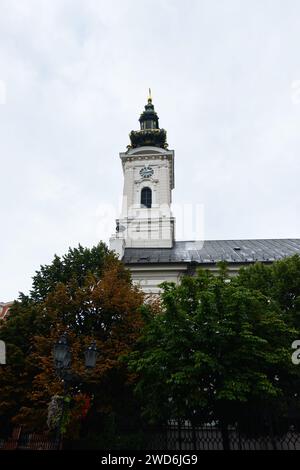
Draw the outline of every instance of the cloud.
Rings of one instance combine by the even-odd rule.
[[[279,0],[243,2],[237,1],[191,0],[186,4],[177,0],[154,0],[150,3],[133,0],[23,0],[2,0],[0,7],[0,83],[5,84],[5,101],[0,107],[0,153],[1,163],[0,210],[2,228],[0,252],[1,267],[0,300],[11,300],[21,290],[29,290],[31,276],[40,264],[51,262],[54,253],[61,254],[79,242],[92,246],[102,238],[107,241],[110,224],[105,207],[116,207],[122,192],[123,178],[118,153],[126,149],[130,130],[136,128],[150,85],[161,126],[167,129],[169,146],[176,151],[174,203],[204,204],[204,234],[206,238],[298,237],[300,232],[299,157],[300,107],[295,99],[300,73],[300,58],[298,53],[300,4],[295,0],[285,3]]]

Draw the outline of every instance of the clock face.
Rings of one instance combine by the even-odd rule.
[[[150,166],[146,167],[147,166],[143,167],[140,171],[140,175],[144,178],[148,178],[152,176],[154,172],[153,168],[149,167]]]

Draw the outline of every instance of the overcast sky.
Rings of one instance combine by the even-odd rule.
[[[153,101],[160,118],[160,126],[167,130],[169,147],[175,150],[175,178],[174,203],[204,204],[204,235],[206,239],[265,238],[300,238],[300,171],[300,0],[106,0],[0,0],[0,145],[1,167],[0,198],[1,230],[0,259],[0,300],[7,301],[17,297],[19,291],[28,292],[34,271],[42,264],[51,262],[54,254],[64,254],[70,245],[92,246],[102,239],[107,241],[117,215],[104,208],[118,203],[122,190],[123,178],[118,153],[127,149],[129,130],[138,129],[138,118],[146,102],[148,86],[152,88]]]

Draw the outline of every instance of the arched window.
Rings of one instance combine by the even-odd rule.
[[[142,206],[147,208],[151,208],[152,204],[152,190],[148,187],[144,187],[141,192],[141,204]]]

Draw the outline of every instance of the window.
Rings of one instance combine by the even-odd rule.
[[[155,127],[154,123],[151,119],[150,121],[146,121],[146,129],[154,129]]]
[[[141,204],[142,206],[147,208],[151,208],[152,204],[152,192],[150,188],[148,187],[144,187],[141,192]]]

